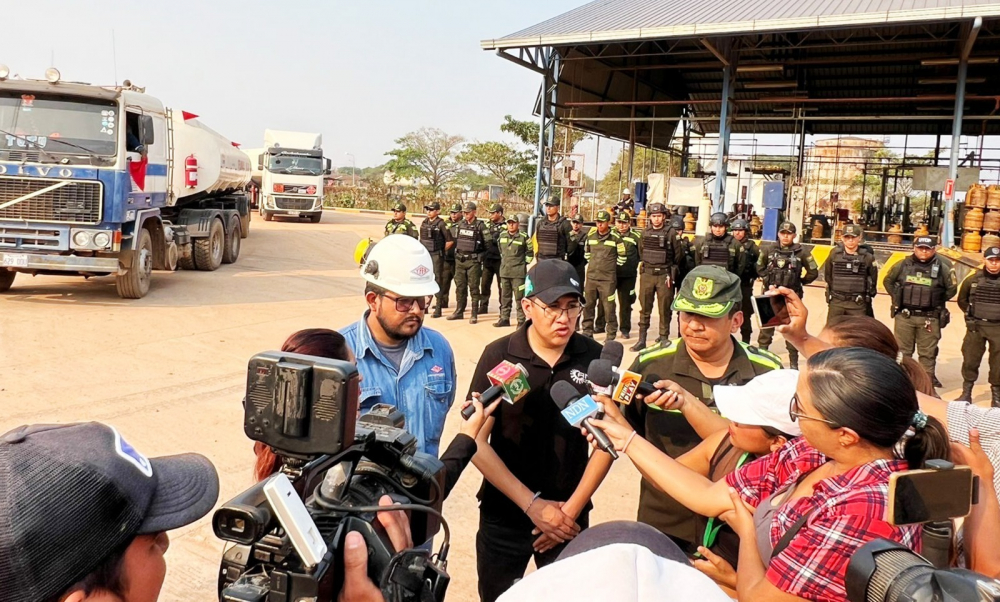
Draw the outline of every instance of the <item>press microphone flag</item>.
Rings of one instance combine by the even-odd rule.
[[[487,373],[487,377],[491,384],[489,388],[481,393],[480,400],[483,405],[487,406],[499,397],[508,403],[516,403],[525,397],[531,389],[527,377],[527,370],[521,365],[504,360]],[[467,420],[475,413],[475,407],[471,404],[462,410],[462,417]]]

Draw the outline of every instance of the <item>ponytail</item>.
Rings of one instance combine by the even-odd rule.
[[[910,470],[923,468],[927,460],[936,459],[950,460],[950,448],[949,439],[945,428],[942,423],[933,417],[929,417],[918,412],[918,416],[926,421],[924,428],[911,427],[901,441],[901,457],[906,460]]]

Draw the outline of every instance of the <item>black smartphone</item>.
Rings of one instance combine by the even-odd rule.
[[[781,325],[786,325],[790,323],[790,316],[786,304],[786,298],[782,295],[761,295],[752,297],[752,302],[754,306],[754,317],[758,326],[760,329],[771,328]]]
[[[889,523],[893,525],[902,525],[944,520],[967,516],[971,510],[974,496],[974,474],[969,466],[957,466],[946,470],[923,469],[897,472],[890,475],[888,500],[889,506]]]

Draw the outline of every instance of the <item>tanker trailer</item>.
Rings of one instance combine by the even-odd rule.
[[[149,290],[153,270],[193,269],[211,271],[238,258],[242,238],[249,232],[250,213],[244,189],[250,178],[250,159],[227,139],[200,123],[194,114],[172,110],[131,83],[113,87],[64,82],[55,68],[47,71],[45,80],[8,79],[9,70],[0,64],[0,292],[10,289],[17,274],[47,275],[114,276],[118,293],[123,298],[142,298]]]

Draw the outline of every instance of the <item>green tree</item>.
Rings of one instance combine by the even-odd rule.
[[[620,199],[622,187],[632,188],[632,184],[628,182],[628,152],[627,148],[621,151],[604,176],[597,184],[597,201],[600,206],[612,206]],[[641,178],[644,174],[655,173],[662,173],[669,177],[680,176],[681,163],[678,157],[672,157],[670,153],[658,150],[654,151],[643,147],[637,147],[635,153],[633,163],[633,178]],[[689,164],[689,173],[692,174],[700,168],[700,164],[692,159]]]
[[[462,136],[450,135],[436,128],[422,128],[414,132],[409,133],[395,141],[397,147],[385,154],[391,157],[384,167],[397,176],[423,182],[437,195],[461,169],[457,156],[464,141]]]
[[[513,193],[517,191],[520,184],[527,179],[533,179],[534,166],[529,151],[520,150],[507,143],[493,141],[470,143],[458,157],[458,161],[474,168],[481,174],[487,174],[491,176],[504,187],[506,193]]]
[[[516,137],[530,149],[530,160],[533,162],[537,161],[537,150],[539,134],[539,122],[517,120],[508,114],[504,118],[504,122],[500,127],[501,131],[512,134]],[[555,133],[554,147],[557,152],[571,152],[579,142],[589,138],[589,134],[582,131],[557,125]]]

